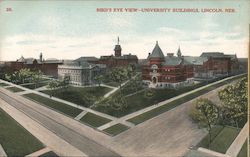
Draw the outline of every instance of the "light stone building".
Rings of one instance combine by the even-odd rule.
[[[104,74],[106,70],[106,65],[100,64],[95,64],[89,63],[85,61],[66,61],[68,62],[64,62],[64,64],[58,66],[58,78],[61,79],[68,77],[70,78],[70,84],[78,85],[82,86],[83,85],[90,85],[95,83],[95,82],[94,78],[99,75]]]

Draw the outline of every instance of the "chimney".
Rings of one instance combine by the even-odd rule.
[[[173,57],[174,55],[174,53],[167,53],[168,58],[169,57]]]

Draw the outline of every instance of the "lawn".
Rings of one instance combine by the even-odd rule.
[[[108,83],[104,83],[104,84],[114,87],[119,87],[120,84],[116,82],[106,82]]]
[[[129,129],[129,127],[125,125],[119,123],[103,130],[105,132],[113,136],[120,134],[120,133]]]
[[[6,88],[6,89],[13,92],[18,92],[25,91],[21,89],[16,87],[10,87]]]
[[[212,128],[211,135],[211,140],[213,141],[219,133],[223,130],[223,126],[222,126],[218,125],[220,126],[215,126]],[[209,135],[205,136],[197,145],[197,147],[201,147],[208,148],[209,146]]]
[[[0,85],[0,87],[8,86],[8,84],[4,83],[1,82]]]
[[[35,84],[29,84],[25,85],[21,85],[21,86],[31,89],[35,89]],[[37,88],[44,86],[45,86],[49,83],[47,82],[41,82],[37,84],[36,87]]]
[[[212,141],[209,148],[209,135],[208,135],[199,143],[199,147],[207,148],[212,150],[215,151],[219,152],[224,154],[230,146],[239,133],[240,131],[241,130],[233,127],[224,127],[223,129],[217,128],[213,129],[212,137]]]
[[[239,157],[247,157],[248,152],[246,151],[248,151],[247,148],[248,148],[247,144],[247,140],[246,140],[241,149],[238,155],[236,156]]]
[[[109,106],[105,105],[103,105],[107,103],[108,99],[105,100],[93,107],[93,109],[116,117],[121,117],[126,115],[137,111],[146,107],[148,107],[154,104],[176,96],[186,92],[190,91],[203,85],[204,84],[195,84],[197,85],[186,87],[184,87],[180,89],[174,90],[176,89],[152,89],[155,94],[151,97],[150,98],[144,95],[146,91],[137,93],[137,94],[132,95],[125,98],[127,103],[127,108],[123,108],[123,110],[116,110]],[[116,94],[115,94],[111,96],[116,98]]]
[[[0,110],[0,143],[3,147],[5,151],[8,156],[24,156],[44,148],[43,144],[26,130],[13,119],[6,113],[1,109]]]
[[[28,98],[36,101],[55,110],[63,113],[69,116],[74,117],[75,117],[83,111],[79,109],[68,105],[60,102],[55,101],[50,99],[33,93],[29,93],[29,94],[22,95]]]
[[[67,89],[57,89],[53,91],[51,90],[40,91],[47,94],[49,94],[47,95],[53,94],[53,96],[79,105],[82,106],[87,107],[91,106],[94,102],[98,100],[108,92],[112,89],[105,87],[75,87],[71,86]]]
[[[193,93],[187,95],[183,97],[172,101],[166,104],[156,108],[144,113],[130,119],[128,121],[133,123],[136,124],[136,125],[145,121],[159,115],[176,107],[197,97],[209,92],[219,87],[229,83],[230,82],[236,79],[238,79],[238,77],[234,79],[232,79],[218,83],[212,86],[207,87],[203,89],[197,91]],[[142,100],[142,101],[145,105],[146,102]]]
[[[52,151],[50,151],[48,152],[43,154],[38,157],[57,157],[59,156]]]
[[[95,128],[96,128],[105,124],[111,121],[112,120],[96,115],[92,113],[89,112],[83,116],[80,120],[82,122]]]

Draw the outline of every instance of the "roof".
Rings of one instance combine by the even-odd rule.
[[[73,61],[96,61],[99,59],[93,56],[86,56],[88,57],[85,56],[83,57],[78,58],[75,60]]]
[[[122,50],[120,45],[115,45],[114,51]]]
[[[156,42],[156,44],[150,56],[149,55],[149,59],[154,58],[160,58],[164,59],[164,55],[161,49],[158,44],[158,42]]]
[[[165,63],[164,61],[163,65],[168,65],[173,66],[180,65],[182,62],[182,58],[173,56],[166,56],[165,59]]]
[[[121,59],[138,59],[136,55],[127,54],[129,55],[118,56],[120,57],[116,57],[114,58]]]
[[[136,59],[137,61],[138,57],[136,55],[126,54],[128,55],[116,56],[111,55],[109,56],[102,56],[101,55],[100,60],[113,59]]]
[[[225,53],[219,52],[203,52],[200,57],[208,57],[206,58],[213,57],[215,58],[220,57],[225,57],[224,54]]]
[[[18,60],[17,58],[17,62],[25,62],[25,59],[22,55]]]
[[[92,68],[97,66],[101,68],[106,68],[106,65],[102,64],[93,64],[86,61],[69,61],[65,63],[62,65],[73,66],[78,66],[82,68]]]
[[[180,57],[182,56],[182,54],[179,46],[177,53],[177,56]]]
[[[230,57],[231,59],[232,60],[237,59],[237,55],[235,54],[227,54],[223,56]]]
[[[188,56],[184,56],[184,64],[188,65],[189,64],[198,65],[202,65],[203,63],[204,62],[205,62],[209,59],[205,57],[200,57]]]

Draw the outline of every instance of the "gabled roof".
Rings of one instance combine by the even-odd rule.
[[[219,52],[203,52],[200,57],[208,57],[206,58],[213,57],[215,58],[220,57],[225,57],[224,54],[225,53]]]
[[[165,63],[164,61],[163,65],[168,65],[173,66],[180,65],[182,62],[182,58],[173,56],[166,56],[165,59]]]
[[[85,57],[86,56],[78,58],[75,60],[73,61],[96,61],[99,59],[93,56],[89,56]]]
[[[206,57],[200,57],[188,56],[184,56],[184,64],[188,65],[189,64],[198,65],[202,65],[203,63],[204,62],[205,62],[209,59]]]
[[[159,58],[164,59],[164,55],[161,49],[158,44],[158,42],[156,42],[156,44],[150,56],[149,55],[149,59],[155,58]]]

